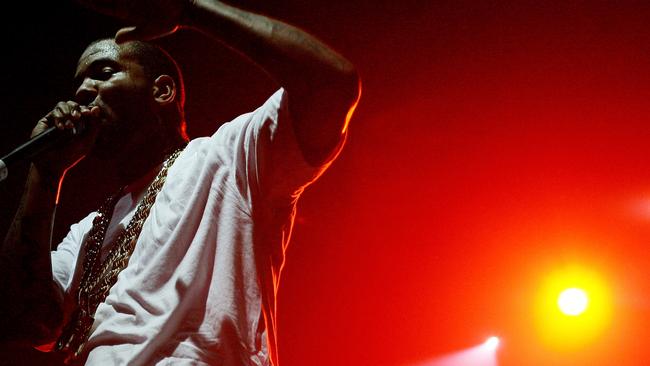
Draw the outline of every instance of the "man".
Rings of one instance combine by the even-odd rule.
[[[311,36],[293,26],[213,0],[125,1],[83,1],[84,5],[135,25],[119,30],[115,38],[92,43],[81,56],[76,72],[77,87],[74,99],[60,102],[34,127],[33,136],[51,126],[76,132],[72,140],[34,159],[21,204],[5,240],[2,253],[2,267],[10,270],[0,290],[13,294],[7,314],[25,322],[23,336],[66,355],[68,362],[91,365],[277,365],[275,310],[275,297],[297,200],[304,187],[317,178],[341,150],[347,131],[347,124],[359,98],[359,80],[353,67],[347,60]],[[166,54],[145,41],[171,34],[181,27],[204,33],[238,51],[264,69],[282,87],[259,108],[221,126],[213,136],[187,141],[184,126],[182,78]],[[115,174],[117,193],[72,228],[66,237],[50,254],[50,227],[60,182],[68,169],[87,155],[102,160],[102,168]]]

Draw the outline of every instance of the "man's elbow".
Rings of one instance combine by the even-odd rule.
[[[312,96],[316,97],[317,102],[312,103],[312,107],[317,105],[321,108],[313,108],[311,112],[320,116],[332,127],[337,126],[337,139],[346,131],[349,123],[359,101],[361,94],[361,78],[358,71],[351,62],[344,60],[337,65],[336,71],[322,78],[320,87],[316,89]]]
[[[336,89],[338,90],[342,100],[340,102],[349,109],[353,109],[356,105],[361,95],[361,78],[359,73],[355,66],[350,62],[346,60],[339,65],[337,72],[337,77],[332,79]]]

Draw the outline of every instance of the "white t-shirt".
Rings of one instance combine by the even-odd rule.
[[[288,110],[286,94],[281,88],[256,110],[221,126],[213,136],[192,140],[174,163],[144,225],[128,265],[119,275],[107,298],[97,309],[92,331],[84,350],[87,365],[269,365],[277,362],[275,331],[275,296],[291,230],[296,201],[303,188],[319,176],[327,165],[315,169],[305,162],[294,137]],[[84,255],[81,246],[96,214],[92,213],[72,227],[67,236],[52,254],[54,278],[64,291],[68,312],[74,306]],[[121,227],[126,227],[153,174],[121,198],[117,203],[104,245],[109,247]]]

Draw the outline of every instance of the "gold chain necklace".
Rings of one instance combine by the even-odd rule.
[[[100,255],[101,249],[117,198],[121,196],[123,189],[108,198],[100,208],[87,237],[84,247],[85,251],[85,257],[83,265],[83,273],[78,292],[78,307],[73,313],[56,344],[56,350],[67,354],[65,364],[69,363],[81,354],[85,343],[88,339],[98,305],[104,301],[111,287],[115,284],[118,275],[126,266],[133,251],[143,225],[155,200],[157,194],[165,182],[168,169],[174,162],[183,149],[179,149],[170,155],[163,164],[162,168],[145,193],[126,229],[120,233],[114,246],[108,254],[104,261],[100,263]]]

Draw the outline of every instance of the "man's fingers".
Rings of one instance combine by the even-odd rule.
[[[33,137],[43,132],[52,126],[61,129],[71,129],[75,135],[82,133],[87,127],[91,127],[92,120],[99,117],[101,113],[101,108],[97,106],[85,106],[73,101],[60,102],[46,115],[38,121],[32,132],[31,136]]]
[[[115,36],[115,40],[117,44],[124,43],[130,41],[137,40],[141,40],[141,38],[138,38],[141,32],[139,28],[133,26],[129,27],[122,28],[118,30]]]
[[[154,26],[148,25],[150,26],[135,26],[122,28],[115,34],[115,40],[118,44],[136,40],[147,41],[165,36],[175,32],[178,28],[178,26],[172,26],[166,27]]]
[[[84,110],[89,108],[84,107],[73,101],[66,102],[59,102],[55,107],[51,113],[45,119],[49,119],[54,126],[60,129],[74,129],[76,123],[78,123],[84,114]],[[91,114],[90,109],[86,113]]]

